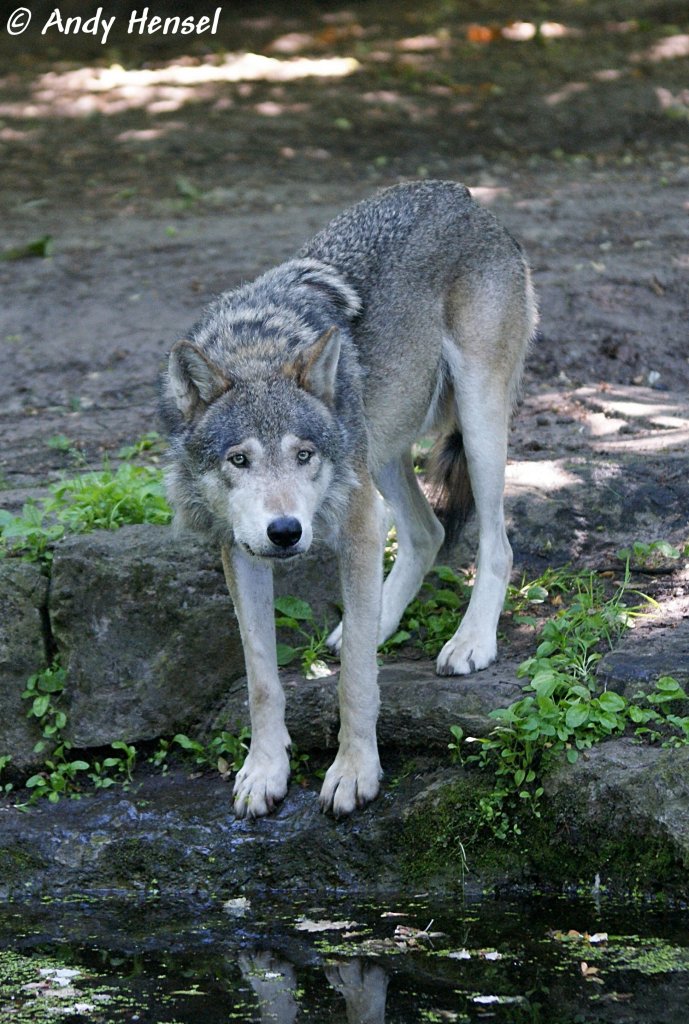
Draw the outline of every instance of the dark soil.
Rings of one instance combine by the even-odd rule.
[[[30,30],[18,37],[0,34],[0,207],[6,228],[0,282],[7,298],[0,311],[3,372],[0,378],[1,482],[10,508],[75,464],[75,449],[85,464],[94,464],[155,427],[156,380],[167,351],[212,296],[286,257],[338,210],[384,184],[421,175],[463,179],[526,246],[541,300],[541,331],[526,368],[523,405],[516,420],[512,454],[516,461],[578,474],[599,496],[602,512],[582,511],[559,483],[560,518],[540,541],[516,539],[517,564],[542,564],[560,554],[604,564],[621,538],[626,502],[630,512],[627,540],[686,539],[687,345],[689,172],[689,14],[685,2],[540,2],[516,7],[499,2],[435,2],[428,4],[318,3],[224,5],[219,36],[134,36],[125,31],[132,3],[107,4],[118,21],[105,46],[93,37],[40,32],[54,4],[35,2]],[[48,258],[17,258],[24,246],[51,235]],[[154,13],[213,13],[197,4],[160,2]],[[514,471],[509,485],[517,520],[520,497],[535,490]],[[624,482],[615,523],[607,519],[613,478]],[[547,486],[535,507],[545,514],[552,506]],[[63,15],[83,13],[83,4],[61,3]],[[350,64],[307,64],[339,59]]]

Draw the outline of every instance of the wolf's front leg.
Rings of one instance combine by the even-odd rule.
[[[234,789],[234,810],[238,817],[258,817],[271,812],[286,793],[290,767],[288,751],[291,741],[285,725],[285,698],[277,670],[272,569],[250,558],[239,549],[222,547],[223,566],[239,623],[247,673],[252,737],[248,756],[236,779]]]
[[[341,533],[339,557],[344,609],[339,684],[340,725],[338,753],[325,778],[320,795],[321,807],[337,816],[345,815],[373,799],[378,793],[381,770],[377,747],[376,728],[379,704],[376,655],[380,614],[383,570],[384,522],[382,501],[367,473],[359,488],[352,494],[348,516]]]

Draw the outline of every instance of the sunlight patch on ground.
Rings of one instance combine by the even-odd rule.
[[[533,22],[515,21],[501,29],[502,36],[511,41],[529,41],[535,38],[539,29],[541,37],[552,39],[581,35],[581,31],[556,22],[544,22],[538,27]]]
[[[689,34],[676,34],[661,40],[645,51],[632,55],[632,61],[648,61],[656,63],[667,60],[686,58],[689,54]]]
[[[94,113],[117,114],[130,109],[145,108],[150,113],[165,113],[179,109],[189,100],[209,97],[208,88],[218,85],[253,81],[286,82],[312,77],[323,78],[342,78],[354,73],[361,67],[356,59],[349,57],[280,59],[252,53],[230,54],[220,63],[204,63],[198,64],[175,62],[157,69],[126,69],[116,64],[109,67],[85,67],[62,72],[52,71],[39,76],[34,86],[32,101],[0,105],[0,115],[26,117],[66,116],[71,117],[87,116]]]
[[[507,488],[509,492],[526,491],[552,492],[574,487],[582,486],[582,480],[578,477],[564,468],[558,461],[550,460],[535,460],[508,464],[506,472]]]

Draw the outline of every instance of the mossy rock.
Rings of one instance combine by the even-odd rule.
[[[594,886],[596,881],[622,891],[665,892],[682,899],[689,895],[689,748],[671,749],[644,747],[623,739],[600,744],[583,755],[575,765],[561,765],[547,780],[539,818],[524,808],[511,818],[516,828],[506,839],[497,838],[486,823],[480,801],[491,793],[491,776],[459,769],[441,773],[410,804],[405,817],[403,836],[403,863],[406,876],[418,884],[440,887],[463,883],[468,876],[483,885],[526,884],[548,887]]]

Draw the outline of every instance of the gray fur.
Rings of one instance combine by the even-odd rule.
[[[435,430],[449,439],[443,475],[454,488],[459,474],[468,472],[476,501],[480,538],[477,580],[471,605],[461,626],[439,656],[439,673],[463,673],[483,668],[495,657],[495,629],[512,560],[501,511],[508,422],[537,311],[522,248],[460,185],[449,182],[422,182],[395,186],[341,214],[287,262],[213,302],[183,341],[173,346],[160,409],[171,439],[168,479],[170,497],[180,523],[209,534],[223,546],[227,579],[247,630],[268,596],[265,570],[255,572],[256,594],[248,600],[251,558],[257,566],[300,553],[319,537],[340,551],[343,589],[351,608],[330,642],[342,651],[340,752],[323,785],[322,804],[336,813],[346,813],[377,791],[375,640],[367,641],[371,617],[380,622],[380,638],[391,634],[440,547],[444,533],[416,484],[407,453],[419,433]],[[257,710],[249,765],[240,774],[234,794],[237,813],[266,814],[284,788],[265,752],[276,736],[285,736],[284,723]],[[397,520],[400,545],[397,563],[379,598],[379,577],[366,566],[379,563],[382,544],[375,489],[381,490]],[[296,518],[300,508],[304,534],[292,549],[278,551],[262,530],[270,516]],[[251,694],[262,684],[255,657],[265,664],[265,649],[253,654],[245,637]],[[273,704],[280,689],[274,678],[269,687]],[[448,509],[463,504],[450,494]]]

